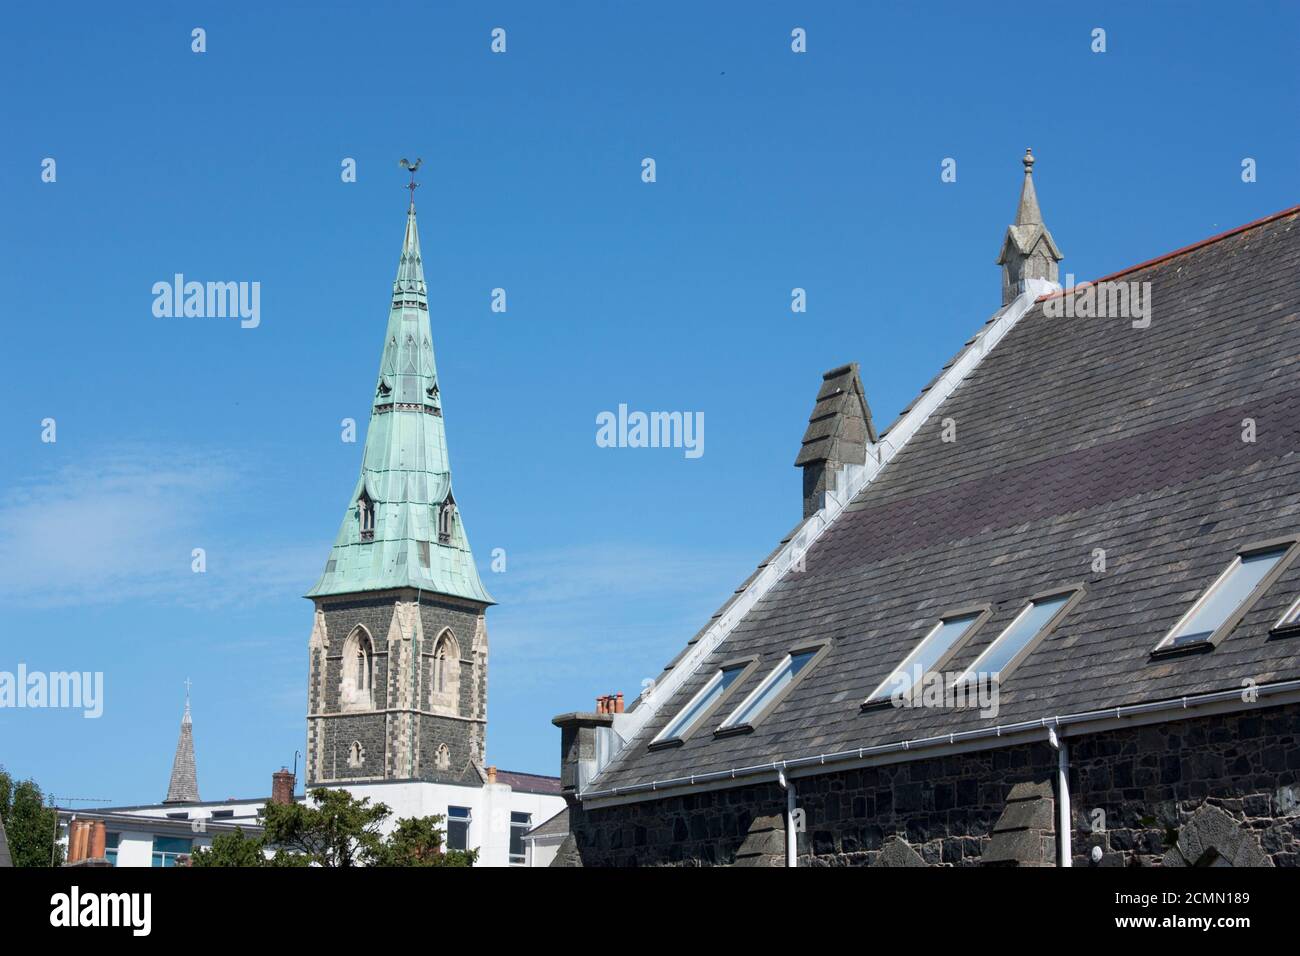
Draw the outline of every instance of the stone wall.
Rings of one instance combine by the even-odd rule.
[[[395,633],[392,626],[400,603],[395,594],[319,601],[318,633],[323,625],[324,641],[313,633],[309,686],[308,787],[325,782],[404,778],[408,777],[452,782],[478,779],[474,764],[481,763],[485,750],[487,653],[482,609],[422,594],[419,604],[419,633],[415,635],[414,618]],[[374,651],[373,710],[342,710],[340,698],[344,642],[359,624],[371,635]],[[446,627],[452,630],[460,649],[459,712],[453,715],[431,712],[430,688],[431,658],[436,640]],[[449,764],[445,769],[437,765],[437,751],[443,743],[449,748]],[[358,766],[348,760],[355,742],[360,742],[364,756]],[[412,591],[404,606],[413,609],[415,595]]]
[[[1081,739],[1071,745],[1071,783],[1074,830],[1073,858],[1076,866],[1092,865],[1092,847],[1101,847],[1100,865],[1211,865],[1219,856],[1236,865],[1300,866],[1300,704],[1245,713],[1114,731]]]
[[[1121,729],[1070,740],[1073,865],[1300,865],[1300,704],[1240,714]],[[1045,741],[1008,748],[830,773],[794,780],[806,827],[798,838],[799,866],[900,865],[1056,865],[1055,798],[1056,751]],[[571,839],[557,865],[783,865],[785,792],[774,782],[571,813]],[[1101,847],[1101,860],[1093,861],[1092,847]]]
[[[873,865],[891,839],[899,839],[932,866],[977,864],[1017,782],[1042,784],[1055,766],[1055,753],[1046,744],[831,773],[795,780],[799,808],[804,811],[805,831],[796,837],[800,866]],[[775,782],[729,790],[720,790],[570,814],[575,847],[585,865],[727,865],[735,863],[754,821],[785,814],[786,795]],[[783,845],[776,863],[784,863]]]

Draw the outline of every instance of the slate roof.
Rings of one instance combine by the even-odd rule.
[[[622,787],[1025,720],[1241,687],[1244,678],[1261,683],[1300,678],[1300,639],[1269,639],[1269,629],[1300,593],[1300,561],[1294,562],[1211,653],[1154,659],[1151,651],[1244,544],[1300,533],[1300,206],[1110,278],[1151,283],[1151,324],[1143,330],[1120,318],[1051,318],[1039,300],[807,551],[805,572],[786,574],[588,787],[589,791]],[[1035,594],[1076,582],[1086,591],[1047,639],[1002,681],[998,716],[983,719],[975,709],[862,709],[858,706],[948,610],[986,601],[993,612],[945,669],[969,666]],[[724,660],[754,653],[761,661],[709,722],[715,726],[795,645],[831,640],[831,651],[751,733],[717,738],[704,727],[678,747],[650,751],[646,745]],[[957,441],[940,441],[941,422],[956,420]],[[1091,570],[1095,548],[1106,549],[1107,571]],[[1244,418],[1256,422],[1256,442],[1241,441]]]
[[[563,837],[569,833],[569,809],[566,807],[526,833],[525,838]]]
[[[561,782],[559,777],[540,775],[521,772],[498,770],[496,774],[497,783],[507,784],[515,791],[559,795],[561,791]]]

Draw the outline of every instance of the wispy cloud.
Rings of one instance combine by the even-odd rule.
[[[319,549],[308,546],[271,549],[233,541],[215,512],[234,495],[240,476],[234,457],[208,451],[126,446],[25,478],[0,505],[0,526],[6,529],[0,544],[0,599],[14,604],[41,607],[76,604],[109,604],[136,600],[169,601],[186,604],[219,604],[250,597],[249,589],[261,594],[301,586],[319,562]],[[194,574],[191,565],[193,548],[207,546],[208,574]]]

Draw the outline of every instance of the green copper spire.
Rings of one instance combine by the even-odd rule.
[[[412,194],[368,430],[361,472],[321,579],[306,596],[313,597],[406,587],[495,604],[481,583],[453,494],[442,407],[431,339],[427,294],[421,258],[412,183]]]

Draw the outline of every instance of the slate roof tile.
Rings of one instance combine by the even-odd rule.
[[[1300,679],[1300,639],[1269,639],[1267,631],[1300,592],[1300,560],[1292,564],[1211,654],[1152,659],[1150,651],[1244,544],[1300,531],[1300,214],[1294,210],[1122,274],[1125,281],[1151,282],[1151,324],[1142,330],[1126,319],[1052,318],[1041,301],[1011,330],[805,554],[806,571],[789,574],[760,601],[592,785],[602,789],[1067,713],[1238,687],[1242,680]],[[945,668],[956,671],[971,663],[1036,593],[1079,582],[1087,592],[1056,628],[1002,683],[997,718],[982,718],[975,709],[859,709],[859,704],[895,667],[945,611],[978,602],[991,604],[992,614]],[[700,731],[677,748],[649,751],[645,746],[726,657],[757,653],[762,663],[733,694],[737,703],[799,642],[831,639],[832,650],[750,734],[721,738]],[[940,440],[944,418],[957,421],[957,442]],[[1255,419],[1256,442],[1242,442],[1242,419]],[[1107,571],[1092,571],[1093,549],[1106,549]]]

